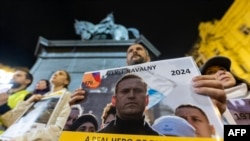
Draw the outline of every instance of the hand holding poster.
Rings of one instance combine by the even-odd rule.
[[[200,75],[199,70],[194,61],[192,57],[183,57],[179,58],[150,62],[137,65],[101,70],[93,71],[84,73],[82,81],[82,88],[88,92],[88,99],[81,104],[84,109],[84,113],[93,113],[97,117],[101,117],[101,114],[106,104],[111,102],[111,98],[113,94],[114,90],[114,86],[116,82],[119,78],[125,74],[129,73],[133,73],[140,76],[144,79],[148,85],[149,104],[146,108],[147,111],[151,111],[152,116],[149,118],[153,121],[161,116],[166,115],[173,115],[176,108],[182,105],[193,105],[197,107],[203,111],[206,115],[210,124],[214,127],[215,131],[211,133],[210,137],[223,138],[223,125],[221,121],[220,117],[218,113],[218,109],[214,107],[213,103],[209,97],[197,94],[193,91],[192,80],[194,76]]]
[[[10,114],[10,116],[16,113],[21,116],[17,117],[15,122],[8,127],[7,129],[0,137],[3,141],[7,141],[12,140],[17,138],[21,138],[29,133],[31,134],[35,132],[36,131],[40,131],[41,134],[41,130],[46,128],[46,127],[50,125],[54,125],[56,120],[57,120],[59,112],[65,103],[67,103],[69,94],[64,91],[65,90],[62,90],[55,92],[45,96],[40,100],[34,103],[23,102],[19,102],[23,104],[17,106],[27,106],[24,108],[17,108],[12,110]]]

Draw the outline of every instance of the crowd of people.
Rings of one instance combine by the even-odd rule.
[[[174,115],[169,116],[165,115],[159,118],[154,120],[152,125],[148,120],[150,111],[145,111],[150,99],[147,90],[147,84],[141,77],[134,74],[125,74],[118,80],[114,87],[114,93],[106,107],[104,107],[101,119],[103,123],[99,124],[96,116],[91,113],[85,113],[81,106],[76,106],[79,101],[86,99],[88,93],[84,89],[78,88],[74,91],[70,92],[67,87],[71,82],[70,74],[65,70],[57,70],[50,78],[50,80],[42,79],[38,81],[35,90],[30,92],[26,89],[33,82],[33,77],[28,70],[18,68],[15,72],[11,81],[12,87],[4,93],[0,93],[0,130],[4,133],[18,118],[22,113],[31,107],[39,104],[39,102],[47,99],[51,97],[60,97],[59,106],[55,117],[48,126],[37,128],[14,137],[14,140],[22,139],[23,141],[36,140],[49,140],[53,141],[58,140],[62,131],[94,132],[101,133],[131,134],[161,136],[179,136],[202,137],[212,137],[215,132],[214,128],[209,121],[205,113],[199,107],[192,105],[180,105],[175,111]],[[202,75],[196,76],[192,79],[192,86],[197,94],[205,95],[211,98],[214,105],[222,116],[227,109],[227,99],[232,91],[230,87],[242,86],[230,72],[230,59],[221,57],[227,60],[220,64],[208,62],[201,68]],[[151,61],[150,55],[145,47],[139,43],[135,43],[128,47],[127,52],[127,65],[133,65],[145,63]],[[248,96],[248,94],[239,93],[238,95]],[[214,62],[222,62],[220,61],[211,61]]]
[[[16,129],[19,133],[14,134],[13,132],[7,133],[6,137],[7,136],[12,137],[16,140],[35,140],[39,139],[48,140],[58,140],[60,136],[62,128],[63,129],[70,112],[71,108],[70,107],[69,101],[71,94],[67,87],[70,83],[71,79],[69,73],[64,70],[58,70],[50,77],[51,89],[50,91],[44,94],[39,94],[27,93],[26,96],[31,95],[28,99],[24,99],[25,95],[24,94],[23,99],[18,99],[16,106],[8,110],[1,114],[1,124],[6,128],[10,127],[25,111],[31,110],[31,112],[28,112],[25,116],[20,118],[20,124],[25,121],[21,118],[39,116],[33,120],[31,118],[24,123],[25,127],[20,127],[20,130]],[[58,110],[54,113],[54,118],[50,120],[49,124],[41,128],[37,127],[34,125],[28,123],[28,121],[34,122],[34,121],[40,124],[45,124],[42,122],[39,123],[39,120],[42,118],[49,119],[52,113],[43,112],[48,110],[50,105],[47,102],[47,105],[40,104],[47,99],[52,98],[60,98],[60,104],[58,101],[57,105]],[[32,127],[32,130],[29,130],[29,126]],[[35,109],[37,114],[33,114]],[[34,108],[38,106],[40,108]],[[13,81],[15,77],[14,74]],[[8,105],[8,103],[5,104]],[[28,131],[30,132],[24,132]],[[29,84],[31,83],[26,83]]]

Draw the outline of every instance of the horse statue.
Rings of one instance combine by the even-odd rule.
[[[75,20],[75,24],[74,25],[76,33],[76,34],[81,36],[81,39],[86,40],[88,40],[92,38],[93,34],[95,31],[95,25],[93,23],[86,21],[81,21]]]
[[[81,21],[75,20],[75,25],[76,34],[81,36],[82,39],[90,40],[91,39],[104,39],[123,40],[128,40],[131,32],[134,38],[138,38],[140,35],[139,31],[135,28],[127,28],[124,26],[119,24],[115,24],[114,19],[113,13],[111,13],[107,15],[107,17],[102,20],[101,21],[99,24],[94,25],[93,23],[86,21]]]

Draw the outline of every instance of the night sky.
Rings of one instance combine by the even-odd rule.
[[[39,35],[50,40],[80,40],[80,36],[75,33],[74,25],[75,19],[88,21],[97,24],[110,13],[113,12],[116,24],[120,24],[126,27],[134,27],[138,29],[162,54],[159,59],[164,59],[184,56],[186,52],[190,49],[198,37],[198,26],[200,22],[204,22],[222,18],[234,1],[230,0],[170,0],[166,1],[162,0],[146,1],[115,0],[117,1],[105,0],[45,0],[41,1],[15,0],[1,0],[0,9],[0,64],[12,66],[22,66],[30,68],[34,65],[36,58],[34,54]]]

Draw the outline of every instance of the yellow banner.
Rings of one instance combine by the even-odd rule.
[[[63,131],[62,133],[59,141],[223,141],[223,139],[209,138],[203,138],[185,137],[173,137],[167,136],[169,137],[163,136],[157,136],[139,135],[133,135],[115,134],[109,134],[99,133],[81,132],[75,132]]]

